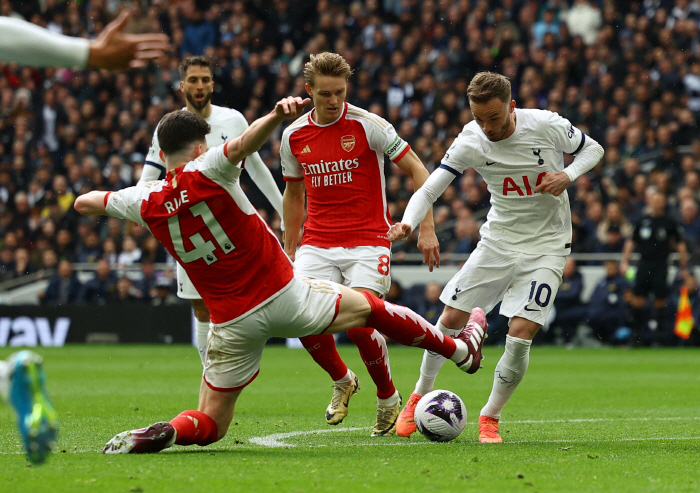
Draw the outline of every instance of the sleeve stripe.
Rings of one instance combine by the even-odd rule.
[[[104,207],[106,208],[108,203],[109,197],[109,196],[114,192],[110,191],[104,196]]]
[[[411,149],[411,146],[407,144],[406,146],[395,159],[391,160],[395,163],[396,163],[402,159]]]
[[[454,169],[447,165],[443,164],[442,163],[439,167],[439,168],[444,169],[452,173],[456,176],[459,177],[460,175],[460,173]]]
[[[223,152],[224,156],[228,159],[228,149],[227,151],[228,145],[228,140],[223,146]]]
[[[572,154],[573,155],[575,155],[581,150],[585,143],[585,137],[586,137],[585,133],[582,132],[581,135],[582,136],[581,141],[578,147]]]
[[[162,171],[160,172],[165,172],[166,170],[167,169],[163,166],[157,163],[150,161],[147,160],[143,163],[155,167]]]
[[[291,181],[295,182],[302,181],[305,179],[302,177],[290,177],[284,176],[283,179],[285,181]]]

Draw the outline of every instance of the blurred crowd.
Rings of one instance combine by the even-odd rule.
[[[216,86],[213,103],[241,110],[249,122],[269,111],[275,101],[285,95],[304,95],[302,68],[311,53],[334,51],[344,56],[355,70],[348,86],[348,101],[387,118],[432,172],[459,131],[472,119],[465,92],[471,77],[480,70],[498,71],[510,77],[518,107],[555,110],[605,147],[605,160],[569,188],[575,230],[573,252],[619,253],[643,212],[650,190],[660,190],[667,196],[667,213],[682,225],[691,253],[697,253],[700,242],[700,137],[696,132],[700,109],[700,6],[696,0],[499,0],[357,0],[142,1],[88,0],[81,2],[0,0],[0,15],[22,17],[38,25],[72,36],[93,37],[124,7],[133,11],[128,32],[164,31],[171,37],[172,52],[145,69],[121,73],[51,69],[39,70],[8,63],[0,67],[0,282],[42,269],[56,269],[60,261],[91,262],[104,258],[113,270],[130,263],[172,261],[146,229],[114,220],[78,217],[71,206],[76,196],[92,189],[117,190],[137,182],[157,122],[167,112],[184,106],[177,67],[184,55],[208,55],[214,63]],[[489,204],[489,193],[477,173],[467,172],[434,204],[435,219],[444,258],[474,250]],[[400,219],[413,187],[405,175],[387,160],[387,185],[390,211],[395,220]],[[243,185],[253,203],[281,237],[279,216],[245,175]],[[260,152],[283,190],[279,160],[279,131]],[[416,250],[415,239],[395,246],[395,263]]]

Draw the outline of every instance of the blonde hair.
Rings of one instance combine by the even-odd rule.
[[[467,94],[470,101],[479,104],[485,103],[495,98],[507,103],[511,101],[511,84],[508,78],[500,74],[486,71],[479,73],[472,78],[467,90]]]
[[[328,52],[324,52],[316,55],[310,55],[310,61],[305,64],[304,69],[304,75],[305,81],[309,86],[314,87],[315,77],[319,75],[337,77],[343,77],[348,81],[353,72],[346,60],[339,54]]]

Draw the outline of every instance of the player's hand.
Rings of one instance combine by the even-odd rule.
[[[554,196],[558,196],[566,190],[571,181],[565,172],[558,172],[556,173],[546,173],[541,182],[535,189],[535,193],[549,193]]]
[[[424,234],[422,228],[419,231],[417,243],[418,248],[424,256],[424,263],[428,265],[430,273],[431,271],[432,273],[434,265],[438,268],[440,267],[440,259],[439,242],[434,232]]]
[[[275,111],[278,117],[287,118],[295,118],[303,114],[307,105],[311,102],[310,98],[303,99],[299,97],[293,97],[289,96],[280,100],[275,107]]]
[[[117,70],[131,68],[137,68],[145,66],[149,60],[159,58],[169,47],[169,39],[167,35],[161,33],[143,34],[124,34],[123,31],[127,24],[130,16],[129,11],[123,11],[117,18],[106,26],[96,40],[90,42],[90,49],[87,64],[88,68],[97,68]]]
[[[627,271],[629,268],[629,262],[625,261],[621,261],[620,265],[619,266],[620,273],[622,276],[626,276]]]
[[[412,230],[411,226],[409,224],[401,223],[396,223],[391,226],[387,234],[387,239],[391,242],[407,238],[411,234]]]

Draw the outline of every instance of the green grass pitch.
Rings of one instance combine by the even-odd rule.
[[[42,466],[30,467],[23,455],[9,407],[0,405],[0,492],[44,492],[331,492],[477,491],[481,492],[700,491],[700,349],[654,350],[532,348],[529,372],[503,413],[501,429],[506,444],[486,445],[477,443],[476,418],[489,393],[495,365],[503,348],[486,348],[485,368],[474,375],[462,374],[449,361],[438,378],[437,387],[453,390],[463,398],[470,414],[464,434],[449,444],[433,444],[421,436],[370,438],[375,412],[375,390],[354,346],[341,346],[340,353],[361,379],[362,390],[351,400],[350,413],[339,427],[329,427],[323,414],[331,395],[330,380],[304,351],[275,346],[266,348],[259,378],[241,394],[229,435],[209,447],[176,447],[154,455],[106,456],[100,453],[106,441],[118,432],[170,419],[184,409],[196,409],[201,364],[195,348],[183,346],[71,346],[58,349],[41,349],[49,379],[48,386],[61,418],[61,433],[56,453]],[[391,366],[397,388],[407,399],[415,381],[423,351],[390,345]],[[10,348],[1,348],[0,359],[12,353]]]

